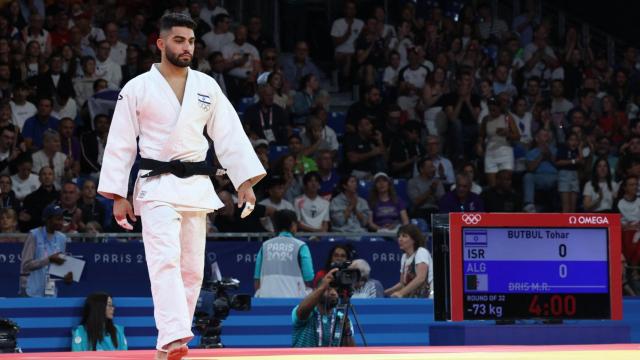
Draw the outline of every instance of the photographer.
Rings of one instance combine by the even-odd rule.
[[[335,268],[328,272],[326,276],[322,279],[316,289],[309,295],[297,306],[292,310],[293,328],[292,347],[318,347],[329,346],[331,341],[332,323],[339,323],[338,319],[331,321],[335,312],[335,307],[338,303],[338,290],[330,286],[334,279],[334,274],[339,270]],[[341,346],[355,346],[351,324],[347,317]]]

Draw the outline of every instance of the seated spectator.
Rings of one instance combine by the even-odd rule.
[[[303,151],[304,155],[313,158],[317,157],[320,151],[326,150],[335,155],[339,146],[335,132],[327,126],[318,117],[311,115],[313,116],[308,117],[304,131],[301,131],[300,135],[304,149]]]
[[[388,58],[389,56],[388,64],[384,69],[382,81],[383,81],[383,88],[385,95],[386,95],[393,99],[397,97],[397,89],[399,81],[399,73],[401,69],[401,61],[400,54],[394,50],[389,53]]]
[[[275,44],[272,38],[262,32],[262,19],[258,16],[253,16],[249,18],[247,26],[247,42],[254,46],[261,54],[265,49],[270,48],[274,48]]]
[[[81,59],[82,74],[73,80],[74,91],[76,95],[75,99],[78,107],[82,108],[88,98],[90,98],[94,93],[94,82],[100,78],[96,72],[96,63],[95,59],[89,56],[86,56]]]
[[[94,124],[95,130],[84,133],[80,138],[81,146],[81,172],[84,174],[90,174],[95,177],[98,177],[101,169],[102,156],[106,143],[110,125],[110,118],[106,115],[100,114],[94,117]]]
[[[223,47],[234,41],[235,37],[234,34],[229,31],[229,25],[231,22],[229,15],[225,13],[218,13],[212,20],[206,19],[206,21],[213,21],[213,29],[202,36],[201,40],[205,43],[206,49],[206,54],[210,55],[214,52],[222,51]]]
[[[369,226],[372,230],[380,232],[391,232],[395,233],[400,226],[405,225],[409,223],[409,219],[405,204],[402,199],[397,197],[392,181],[385,173],[379,172],[373,178],[373,185],[370,192],[369,205],[371,209],[371,214]]]
[[[323,78],[323,74],[311,59],[309,56],[309,45],[304,41],[298,41],[295,46],[294,51],[292,56],[285,57],[282,61],[283,73],[285,80],[289,85],[294,87],[301,83],[302,78],[310,74],[314,75],[316,79],[321,82]]]
[[[330,216],[330,203],[318,195],[322,178],[315,170],[304,175],[303,180],[303,185],[304,191],[302,195],[295,199],[294,206],[298,215],[300,231],[308,232],[326,232],[329,230]]]
[[[84,232],[88,231],[84,228],[91,222],[94,221],[100,224],[104,223],[106,210],[103,204],[96,199],[97,194],[96,189],[97,189],[96,182],[91,179],[86,179],[82,185],[81,197],[78,201],[77,205],[81,212],[81,221],[77,223],[79,230]]]
[[[297,91],[294,96],[292,110],[292,122],[294,126],[304,126],[307,118],[310,114],[313,108],[322,105],[320,93],[320,84],[318,79],[314,74],[309,74],[302,77]]]
[[[46,207],[39,215],[45,223],[44,226],[33,228],[29,233],[24,244],[21,255],[20,278],[20,295],[30,297],[57,297],[56,283],[49,276],[50,263],[59,265],[64,263],[65,259],[60,255],[65,252],[66,248],[67,237],[61,232],[63,220],[62,217],[62,207],[52,204]],[[69,283],[73,281],[72,274],[70,271],[64,278],[65,282]]]
[[[476,147],[477,154],[484,157],[484,169],[486,176],[488,185],[491,187],[495,185],[495,179],[496,173],[500,170],[514,170],[514,150],[510,142],[517,141],[520,137],[519,131],[513,119],[502,111],[501,106],[495,98],[488,100],[489,114],[482,121],[480,128],[480,133]]]
[[[378,19],[371,17],[366,20],[366,23],[355,43],[355,63],[357,66],[357,77],[359,83],[366,86],[374,84],[378,76],[378,73],[384,69],[385,57],[387,46],[378,29]]]
[[[353,248],[350,244],[336,244],[330,250],[326,259],[323,267],[317,271],[313,281],[314,289],[318,284],[326,275],[333,267],[340,265],[346,261],[350,261],[353,260],[354,254],[355,252]]]
[[[426,155],[426,151],[420,143],[420,138],[421,124],[415,121],[409,121],[402,126],[403,132],[403,136],[397,137],[391,140],[388,157],[390,174],[394,178],[401,178],[408,179],[412,177],[418,167],[418,160]]]
[[[142,61],[141,50],[135,44],[131,44],[127,46],[126,53],[126,60],[125,64],[121,66],[121,70],[123,78],[122,80],[122,84],[123,88],[128,81],[148,70],[142,68]]]
[[[266,181],[265,185],[268,197],[260,201],[259,204],[278,210],[290,210],[295,212],[295,209],[291,202],[284,199],[285,189],[285,181],[283,178],[276,176],[271,176]],[[270,232],[274,232],[274,226],[270,218],[266,217],[264,224],[266,229]]]
[[[484,203],[485,211],[490,212],[520,212],[522,209],[522,197],[512,186],[512,171],[508,170],[500,170],[496,175],[496,182],[495,186],[491,187],[482,193],[482,198]]]
[[[583,192],[583,207],[586,212],[610,212],[614,210],[614,201],[619,190],[619,184],[613,180],[609,164],[606,158],[598,158],[595,163],[592,170],[591,179],[585,184]]]
[[[24,154],[17,159],[17,173],[11,177],[12,183],[12,190],[14,191],[17,201],[22,202],[26,196],[35,191],[40,187],[40,183],[38,175],[34,174],[32,171],[33,166],[31,156],[28,154]]]
[[[460,168],[460,172],[465,173],[470,178],[472,182],[471,187],[471,192],[478,195],[481,195],[484,189],[477,183],[475,175],[476,175],[476,171],[475,167],[472,162],[464,162]],[[450,186],[450,191],[453,191],[457,188],[455,183]]]
[[[358,122],[356,133],[346,134],[344,139],[345,167],[347,171],[354,175],[359,179],[370,178],[373,173],[384,170],[384,156],[386,152],[384,146],[381,132],[374,129],[370,120],[366,117],[362,117]]]
[[[566,143],[560,145],[556,156],[555,165],[558,170],[558,189],[562,204],[562,212],[574,213],[576,209],[577,199],[580,192],[579,183],[578,170],[585,162],[581,148],[581,144],[576,133],[567,134]]]
[[[598,122],[598,126],[605,137],[609,138],[616,148],[619,147],[630,134],[629,125],[629,120],[624,112],[618,110],[617,104],[615,98],[612,96],[608,95],[603,98],[602,103],[603,107],[601,115]]]
[[[285,183],[285,194],[284,198],[288,201],[292,203],[297,196],[301,195],[303,191],[300,176],[296,175],[295,171],[296,165],[296,158],[291,154],[285,154],[275,162],[273,175],[281,177]]]
[[[37,114],[37,109],[34,104],[27,100],[30,90],[29,86],[25,83],[19,83],[14,86],[13,97],[10,102],[12,118],[12,123],[20,129],[22,129],[26,120]]]
[[[550,110],[552,114],[562,114],[563,117],[567,115],[570,110],[574,107],[573,103],[565,97],[564,85],[562,80],[553,80],[551,84],[551,110]]]
[[[640,197],[637,196],[638,181],[638,177],[629,176],[625,179],[620,186],[616,207],[622,216],[621,220],[622,228],[622,251],[631,266],[640,266]]]
[[[553,69],[558,65],[558,60],[552,48],[548,44],[548,40],[549,30],[547,24],[539,24],[535,30],[534,35],[533,42],[529,43],[524,49],[523,59],[525,62],[525,71],[524,75],[527,79],[533,76],[544,78],[550,76],[550,70],[548,69]],[[545,74],[545,70],[549,72],[549,74]]]
[[[492,9],[488,3],[484,3],[479,5],[477,10],[479,18],[478,31],[480,38],[486,42],[493,44],[498,44],[501,40],[509,35],[509,28],[505,21],[499,18],[492,17]]]
[[[255,152],[264,168],[268,171],[270,170],[269,153],[270,153],[269,142],[264,139],[253,140],[253,147]]]
[[[72,329],[72,338],[71,351],[102,351],[127,350],[128,346],[124,331],[124,327],[114,324],[114,309],[113,300],[109,294],[100,292],[89,294],[85,301],[82,318],[80,325]]]
[[[471,189],[472,180],[467,173],[460,173],[456,175],[456,189],[447,193],[439,200],[439,209],[440,213],[461,212],[480,212],[484,211],[484,204],[480,196],[470,191]]]
[[[3,209],[8,208],[13,210],[18,211],[20,207],[20,201],[17,200],[14,192],[12,189],[12,178],[8,175],[0,175],[0,208]]]
[[[317,171],[317,165],[313,159],[305,155],[303,151],[302,138],[297,134],[293,134],[289,136],[288,143],[288,147],[291,154],[295,160],[295,168],[294,170],[295,174],[301,176],[308,173],[312,171]]]
[[[267,83],[273,88],[274,92],[274,103],[283,108],[287,113],[290,111],[293,104],[293,97],[289,96],[286,90],[282,72],[277,70],[270,73],[267,79]]]
[[[322,178],[319,194],[328,201],[330,201],[334,192],[337,188],[340,177],[336,169],[332,152],[328,150],[320,150],[316,158],[316,162],[318,167],[318,172]]]
[[[118,25],[114,22],[107,22],[104,26],[105,39],[110,46],[109,59],[121,67],[126,64],[127,50],[128,46],[118,38]]]
[[[431,255],[428,250],[424,247],[426,242],[425,236],[420,231],[416,225],[408,224],[398,228],[398,241],[399,247],[403,254],[401,260],[401,270],[400,281],[383,292],[387,296],[397,298],[433,298],[433,261]]]
[[[262,81],[268,83],[268,78],[270,74],[280,71],[281,67],[278,63],[278,51],[275,47],[271,47],[265,49],[261,51],[261,60],[260,58],[261,66],[261,72],[257,80],[258,85],[262,85]]]
[[[269,85],[262,85],[259,90],[259,101],[255,104],[251,105],[245,112],[243,121],[249,129],[249,137],[252,139],[266,139],[270,143],[274,143],[278,145],[286,145],[287,139],[291,132],[290,122],[284,109],[274,103],[274,89]]]
[[[408,48],[408,64],[401,69],[398,75],[399,84],[398,85],[398,105],[409,113],[409,118],[414,120],[415,116],[414,108],[417,103],[421,94],[431,70],[422,63],[419,52],[422,50],[417,47]]]
[[[455,175],[453,166],[450,160],[441,154],[441,142],[439,136],[429,135],[426,141],[426,148],[427,156],[432,160],[434,165],[436,168],[436,178],[443,183],[446,189],[455,182]]]
[[[67,118],[75,119],[79,115],[79,110],[78,106],[76,102],[72,97],[73,87],[66,87],[58,90],[53,98],[54,100],[52,115],[58,119]]]
[[[120,88],[122,80],[121,66],[109,58],[111,46],[107,40],[103,40],[97,43],[96,62],[96,75],[100,78],[105,79],[108,83],[109,88],[116,89]]]
[[[314,276],[311,254],[306,243],[295,238],[294,234],[298,231],[296,213],[290,210],[278,210],[274,215],[274,228],[279,235],[263,243],[257,255],[254,275],[255,297],[266,298],[280,298],[303,297],[310,293],[310,286]]]
[[[384,297],[384,289],[382,284],[377,280],[370,277],[371,269],[368,263],[363,259],[355,259],[349,267],[351,269],[358,270],[360,274],[359,281],[355,284],[352,298],[380,298]]]
[[[49,69],[47,72],[39,74],[34,80],[36,88],[36,96],[43,97],[54,98],[58,91],[64,90],[65,93],[73,97],[73,87],[71,77],[63,72],[63,61],[61,53],[55,53],[49,59]]]
[[[77,185],[71,182],[67,182],[62,185],[60,195],[59,204],[63,209],[63,227],[62,231],[65,233],[74,233],[78,232],[80,225],[79,225],[82,221],[82,212],[78,205],[78,201],[80,197],[80,192]]]
[[[330,208],[331,225],[333,231],[344,232],[366,232],[368,223],[371,216],[371,212],[366,200],[358,196],[357,190],[358,184],[356,177],[352,175],[343,177],[340,182],[340,193],[331,199]]]
[[[231,80],[227,85],[230,96],[234,103],[242,97],[253,96],[254,91],[253,85],[260,70],[260,56],[258,51],[254,46],[247,42],[247,28],[241,25],[237,27],[234,34],[235,38],[232,42],[228,43],[222,47],[222,53],[226,62],[226,67]]]
[[[17,213],[14,209],[10,208],[4,208],[0,210],[0,234],[11,234],[19,233],[17,226],[18,224]],[[21,242],[24,240],[19,237],[7,237],[0,235],[0,243],[10,243]]]
[[[501,64],[496,67],[494,72],[493,83],[493,93],[497,95],[497,94],[506,93],[512,98],[518,95],[518,91],[515,86],[511,83],[511,79],[509,78],[510,70],[509,66]]]
[[[275,209],[257,203],[254,210],[250,215],[243,219],[240,217],[243,209],[237,206],[233,197],[228,191],[221,191],[217,194],[225,206],[214,213],[208,215],[213,218],[213,223],[218,232],[266,232],[267,230],[262,223],[261,219],[268,216],[271,217],[275,211]]]
[[[556,155],[556,149],[549,144],[550,136],[550,132],[543,128],[536,133],[535,146],[526,154],[527,162],[527,172],[524,176],[523,180],[524,202],[524,210],[528,212],[536,212],[536,207],[534,202],[535,192],[539,190],[552,190],[556,189],[558,180],[558,171],[554,164]]]
[[[25,122],[22,132],[27,149],[34,151],[42,148],[43,144],[43,136],[46,130],[57,130],[59,126],[59,121],[60,120],[50,115],[53,109],[53,102],[51,98],[43,97],[38,100],[38,106],[36,115],[27,119]]]
[[[227,84],[229,81],[228,76],[225,72],[225,61],[222,53],[218,51],[214,51],[209,55],[208,59],[211,69],[210,73],[211,77],[215,80],[220,87],[221,91],[228,97]]]
[[[39,179],[40,187],[35,191],[26,196],[23,203],[23,207],[19,215],[19,223],[21,231],[25,232],[41,225],[42,221],[41,215],[43,210],[46,206],[59,199],[59,194],[54,185],[54,173],[52,168],[48,166],[43,166],[39,172]]]
[[[66,117],[60,120],[59,131],[61,143],[61,152],[73,161],[80,161],[81,153],[81,148],[79,139],[74,135],[75,131],[75,123],[72,118]]]
[[[419,160],[418,165],[419,174],[408,181],[408,195],[412,203],[410,213],[412,218],[422,218],[430,222],[430,214],[438,212],[438,201],[446,193],[441,181],[436,178],[436,168],[432,159],[425,157]]]
[[[55,177],[55,184],[56,188],[60,188],[63,180],[70,170],[72,161],[66,155],[61,152],[60,135],[54,130],[47,130],[43,136],[43,148],[33,154],[33,172],[39,172],[42,167],[47,166],[51,167],[54,171]]]
[[[18,145],[16,142],[17,136],[15,127],[9,126],[0,128],[0,174],[9,174],[15,171],[19,157],[25,152],[26,148],[23,144]]]
[[[591,169],[595,168],[596,161],[602,158],[607,160],[612,178],[615,179],[615,175],[618,161],[618,157],[612,153],[611,142],[607,137],[601,136],[596,139],[595,144],[595,148],[593,152],[593,162],[591,165]]]
[[[347,111],[346,120],[346,131],[352,133],[356,133],[359,120],[364,117],[368,118],[376,129],[382,129],[385,121],[385,111],[382,102],[381,94],[379,88],[373,85],[365,87],[362,93],[363,95],[361,100],[352,104]]]

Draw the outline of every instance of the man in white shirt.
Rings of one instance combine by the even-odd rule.
[[[238,102],[242,97],[253,96],[253,89],[252,85],[260,71],[260,57],[257,49],[246,41],[247,37],[247,30],[245,26],[239,26],[235,31],[235,40],[223,47],[222,52],[225,62],[225,68],[228,72],[230,82],[226,83],[227,91],[232,102]]]
[[[10,105],[12,113],[12,123],[21,130],[26,120],[36,114],[37,110],[36,106],[32,102],[27,101],[27,97],[29,93],[29,87],[24,83],[19,83],[14,89],[13,100],[10,101]]]
[[[100,78],[107,80],[110,88],[119,90],[122,79],[122,72],[121,67],[109,58],[111,49],[111,46],[108,41],[104,40],[98,43],[96,58],[96,75]]]
[[[26,196],[35,191],[40,187],[40,183],[38,175],[32,173],[32,163],[31,156],[23,156],[18,162],[17,166],[18,170],[17,174],[11,176],[12,184],[12,189],[14,192],[18,201],[23,201]]]
[[[351,72],[351,65],[355,52],[355,42],[362,30],[364,23],[362,20],[355,18],[356,12],[356,2],[350,0],[345,2],[344,9],[344,18],[340,18],[335,20],[332,25],[331,32],[335,47],[335,59],[342,78],[341,84],[344,88],[344,81],[350,82]]]
[[[284,198],[285,190],[285,182],[283,178],[279,177],[271,177],[267,182],[266,187],[269,197],[259,202],[259,204],[279,210],[290,210],[295,212],[294,206]],[[261,222],[266,229],[272,232],[274,231],[274,225],[269,217],[262,218]]]
[[[218,5],[218,0],[208,0],[206,6],[203,7],[200,12],[200,18],[207,23],[211,27],[215,26],[212,22],[213,18],[220,14],[224,14],[229,15],[226,9]]]
[[[233,33],[229,32],[230,17],[226,14],[217,14],[213,20],[214,25],[212,30],[202,36],[202,41],[205,43],[207,56],[216,51],[221,51],[224,46],[234,41],[235,37]]]
[[[300,231],[313,232],[327,232],[329,228],[330,216],[330,203],[318,195],[320,184],[322,180],[318,172],[313,171],[306,174],[303,179],[304,193],[295,199],[294,206],[300,222],[299,227]]]
[[[119,40],[118,36],[119,30],[117,24],[113,22],[110,22],[105,25],[104,30],[107,42],[109,43],[110,47],[109,59],[118,65],[121,66],[125,65],[126,59],[127,45]]]

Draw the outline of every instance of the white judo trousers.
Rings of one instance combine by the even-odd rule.
[[[206,211],[178,211],[171,204],[154,201],[139,203],[142,222],[144,248],[149,274],[154,307],[154,318],[158,330],[157,349],[161,350],[172,341],[181,340],[185,344],[193,338],[191,327],[196,305],[202,284],[205,258],[206,232]]]

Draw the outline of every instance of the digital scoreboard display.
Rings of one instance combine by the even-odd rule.
[[[619,218],[615,215],[555,214],[503,214],[466,213],[450,215],[451,289],[452,320],[509,320],[543,318],[552,319],[615,319],[621,317],[620,252],[619,235],[614,235],[614,231],[620,231]]]

